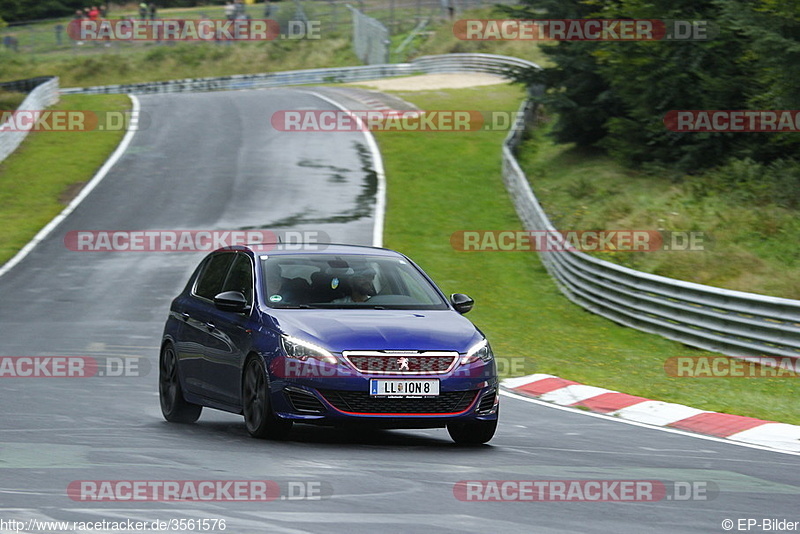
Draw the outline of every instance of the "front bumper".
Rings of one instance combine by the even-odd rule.
[[[279,357],[272,360],[270,367],[271,401],[278,417],[299,422],[339,425],[354,423],[396,428],[417,428],[442,427],[451,422],[464,422],[472,420],[496,420],[499,400],[499,387],[494,362],[479,361],[455,367],[445,373],[397,375],[358,371],[350,364],[332,365],[313,360],[302,362]],[[379,378],[439,379],[439,395],[434,397],[410,398],[370,397],[370,380]]]

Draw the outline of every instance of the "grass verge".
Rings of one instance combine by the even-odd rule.
[[[26,93],[7,91],[0,90],[0,113],[6,110],[6,112],[18,109],[19,107],[27,96]]]
[[[152,45],[106,52],[101,48],[95,54],[76,55],[71,52],[21,56],[0,54],[0,80],[13,80],[35,76],[59,75],[61,87],[68,87],[135,83],[153,81],[206,77],[352,65],[359,64],[348,39],[343,37],[324,40],[273,41],[260,43],[241,43],[226,45],[211,43],[184,43],[173,45]]]
[[[56,132],[44,131],[30,133],[16,151],[0,164],[0,226],[4,229],[0,236],[0,265],[7,261],[66,206],[71,199],[102,165],[117,146],[124,135],[123,131]],[[96,95],[88,96],[66,95],[52,108],[75,110],[91,110],[98,113],[110,111],[122,111],[131,109],[130,99],[125,95]]]
[[[352,50],[350,12],[341,6],[333,19],[331,8],[315,2],[305,2],[304,6],[310,19],[322,22],[320,39],[278,39],[266,42],[221,44],[210,42],[190,42],[174,44],[132,43],[87,43],[77,47],[68,37],[60,47],[55,45],[52,20],[17,32],[23,52],[13,53],[0,49],[0,82],[36,76],[59,76],[61,87],[76,87],[258,73],[304,69],[361,65],[360,61]],[[390,60],[394,62],[407,61],[421,55],[467,52],[491,53],[515,56],[545,64],[545,58],[539,45],[520,41],[464,41],[453,36],[451,22],[433,16],[428,26],[400,53],[394,52],[417,24],[414,14],[398,10],[395,14],[397,23],[392,39]],[[201,8],[160,10],[159,17],[170,18],[221,17],[222,6],[206,6]],[[464,12],[463,18],[491,18],[497,15],[491,7]],[[274,5],[280,10],[277,20],[283,21],[294,16],[294,4],[282,2]],[[368,15],[385,18],[386,10],[369,8]],[[250,7],[253,16],[262,17],[262,5]],[[133,12],[122,11],[114,14],[112,18]]]
[[[599,151],[582,150],[570,145],[557,144],[548,136],[549,126],[545,125],[537,130],[520,148],[520,162],[544,207],[556,227],[562,230],[648,230],[694,232],[702,235],[704,250],[661,250],[650,252],[593,252],[594,256],[646,272],[708,285],[800,300],[800,218],[797,211],[774,205],[766,205],[741,198],[735,189],[715,194],[701,194],[693,184],[706,181],[704,177],[672,177],[665,173],[648,173],[632,171],[621,166]]]
[[[445,292],[467,292],[478,302],[469,317],[487,334],[499,359],[524,356],[534,363],[536,372],[550,373],[592,385],[709,410],[800,424],[800,409],[794,401],[800,391],[800,380],[789,378],[668,378],[663,368],[667,358],[708,354],[656,336],[624,328],[573,305],[561,294],[533,252],[455,252],[450,243],[451,234],[460,230],[522,230],[501,180],[500,147],[506,132],[483,131],[475,132],[382,132],[377,134],[386,169],[388,193],[385,244],[410,255],[437,281]],[[396,93],[424,109],[515,111],[523,95],[520,87],[494,86],[471,89]]]

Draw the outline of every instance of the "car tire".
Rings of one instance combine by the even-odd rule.
[[[259,358],[253,357],[246,362],[242,390],[243,413],[247,430],[250,435],[256,438],[265,439],[281,440],[287,437],[292,426],[292,421],[283,420],[275,415],[270,401],[269,382],[264,366]]]
[[[491,440],[495,433],[498,421],[496,419],[491,421],[476,421],[457,423],[451,423],[447,425],[447,430],[454,442],[458,444],[473,445],[484,444]]]
[[[167,342],[162,349],[159,361],[159,395],[162,414],[167,421],[177,423],[193,423],[200,417],[203,406],[190,403],[184,399],[178,372],[178,361],[173,345]]]

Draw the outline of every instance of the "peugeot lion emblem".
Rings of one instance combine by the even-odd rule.
[[[401,357],[397,359],[398,366],[399,364],[399,369],[400,371],[405,370],[409,370],[409,362],[408,358],[404,357]]]

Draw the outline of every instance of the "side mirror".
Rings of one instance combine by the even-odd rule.
[[[241,292],[235,291],[228,291],[216,295],[213,300],[215,306],[219,309],[223,311],[238,313],[246,312],[250,308],[245,297]]]
[[[474,300],[467,295],[458,293],[454,293],[456,294],[452,294],[450,299],[451,303],[457,312],[461,314],[466,314],[473,308],[474,304]]]

